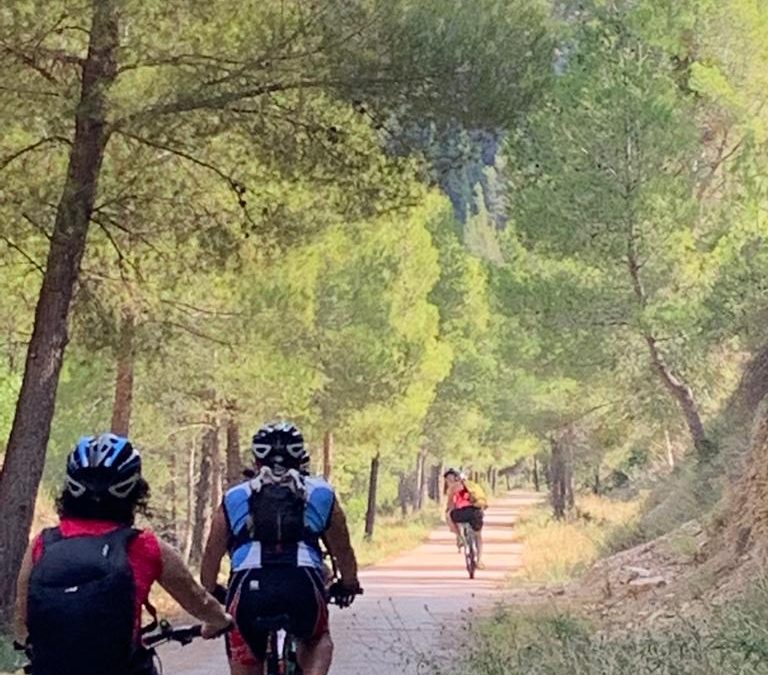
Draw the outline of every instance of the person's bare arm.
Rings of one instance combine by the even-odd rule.
[[[15,638],[22,644],[26,641],[28,633],[27,624],[27,611],[28,591],[29,581],[32,569],[32,553],[33,543],[30,543],[23,558],[21,568],[17,578],[16,589],[16,605],[14,627]]]
[[[227,551],[229,534],[223,507],[220,507],[215,514],[202,558],[200,576],[203,587],[212,593],[216,585],[222,560]]]
[[[324,536],[324,540],[330,553],[336,561],[341,577],[341,581],[345,586],[353,587],[358,585],[358,573],[356,557],[351,542],[345,514],[339,504],[335,501],[329,527]]]
[[[158,583],[177,601],[182,608],[206,624],[204,628],[204,637],[209,637],[225,629],[231,624],[232,620],[219,603],[201,586],[197,583],[178,552],[171,546],[159,539],[163,562],[163,571]]]
[[[445,516],[447,522],[450,514],[453,508],[454,495],[459,488],[459,483],[456,482],[449,485],[446,491],[446,501]]]

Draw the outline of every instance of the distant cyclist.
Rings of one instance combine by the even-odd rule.
[[[451,468],[444,473],[446,501],[446,520],[451,531],[457,538],[457,543],[462,544],[458,524],[468,523],[476,533],[477,549],[477,569],[483,569],[482,556],[483,548],[482,533],[485,503],[485,495],[473,494],[469,487],[470,482],[466,480],[458,470]]]
[[[309,459],[301,432],[290,422],[278,422],[264,425],[253,437],[252,447],[255,463],[255,476],[228,491],[214,519],[201,566],[201,581],[209,591],[215,588],[222,559],[227,552],[232,560],[226,606],[235,618],[236,628],[227,637],[227,649],[232,675],[262,675],[268,635],[253,625],[256,619],[287,615],[290,619],[290,631],[298,640],[298,659],[304,675],[326,675],[331,665],[333,646],[329,632],[325,571],[320,546],[321,538],[338,564],[341,580],[330,589],[343,607],[349,605],[360,591],[355,556],[351,544],[345,516],[330,485],[321,478],[308,477],[306,469]]]
[[[141,473],[141,456],[128,439],[108,433],[97,437],[83,437],[67,459],[66,484],[58,500],[59,526],[41,531],[29,544],[18,579],[17,631],[19,640],[31,642],[33,675],[150,675],[156,672],[149,656],[140,646],[141,612],[156,581],[186,610],[204,622],[203,637],[213,638],[231,625],[231,619],[218,602],[196,582],[178,553],[150,530],[133,528],[136,512],[146,512],[150,488]]]

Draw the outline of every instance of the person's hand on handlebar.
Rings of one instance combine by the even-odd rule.
[[[353,603],[356,596],[362,594],[363,590],[360,585],[358,580],[355,578],[353,582],[338,581],[331,585],[329,592],[329,596],[332,602],[342,608],[348,607]]]
[[[227,619],[227,623],[223,625],[220,624],[204,623],[201,630],[201,637],[204,639],[214,639],[219,637],[231,629],[234,625],[234,621],[231,615],[227,613],[224,613]]]

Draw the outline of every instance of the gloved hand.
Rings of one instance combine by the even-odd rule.
[[[348,607],[353,603],[356,596],[360,595],[364,592],[356,578],[353,582],[338,581],[331,585],[329,592],[329,596],[332,602],[342,608]]]

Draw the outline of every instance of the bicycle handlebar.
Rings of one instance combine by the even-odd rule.
[[[198,624],[191,625],[174,628],[166,621],[162,621],[158,630],[146,634],[142,637],[142,641],[146,648],[151,648],[163,643],[172,641],[177,642],[182,645],[186,645],[192,642],[196,638],[201,637],[202,625]]]

